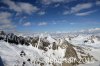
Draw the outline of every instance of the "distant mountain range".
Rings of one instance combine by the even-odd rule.
[[[97,61],[97,57],[96,59],[92,54],[89,53],[93,47],[89,47],[91,46],[95,46],[95,44],[99,46],[100,37],[99,36],[91,35],[86,35],[88,34],[84,35],[78,34],[74,35],[76,34],[71,35],[64,33],[66,34],[62,33],[63,34],[59,33],[57,33],[53,34],[55,33],[50,34],[46,33],[42,33],[37,35],[37,34],[32,35],[26,36],[24,34],[22,35],[18,34],[20,35],[16,35],[13,33],[9,33],[2,31],[0,31],[0,56],[3,62],[1,62],[5,65],[3,66],[33,66],[35,61],[35,65],[38,66],[59,66],[57,65],[62,66],[74,66],[90,62]],[[69,63],[68,61],[71,60],[72,58],[72,62]],[[73,60],[74,58],[74,62]]]

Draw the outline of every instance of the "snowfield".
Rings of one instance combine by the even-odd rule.
[[[17,45],[13,43],[10,44],[9,42],[5,42],[4,40],[0,40],[0,56],[3,62],[4,66],[66,66],[64,65],[69,66],[75,66],[71,64],[63,64],[63,62],[66,58],[73,57],[77,58],[78,59],[82,59],[82,57],[88,57],[89,55],[90,59],[92,55],[93,56],[93,60],[83,63],[75,65],[76,66],[100,66],[100,40],[99,36],[91,35],[85,35],[87,34],[83,35],[84,34],[76,35],[71,35],[71,36],[66,34],[62,35],[63,34],[59,35],[53,35],[55,36],[48,34],[41,34],[39,37],[37,44],[37,45],[33,47],[33,45],[29,43],[29,46],[28,44],[24,45],[26,44],[19,44]],[[11,33],[8,39],[7,37],[7,41],[9,39],[11,40],[15,39],[13,40],[17,40],[19,39],[13,37],[17,37],[12,34],[13,35],[12,37],[14,38],[11,38]],[[48,44],[48,47],[46,44],[42,46],[42,44],[44,43],[43,42]],[[25,39],[26,40],[27,35],[26,37],[24,34]],[[24,38],[20,37],[23,38],[20,40],[24,39]],[[38,47],[36,46],[40,46],[41,47]],[[36,42],[36,41],[37,40],[33,41]],[[47,47],[42,47],[44,46],[45,46]],[[47,43],[50,43],[50,45],[49,44]],[[36,44],[35,42],[34,44]],[[68,46],[67,44],[68,42]],[[74,55],[75,54],[77,55]]]
[[[97,61],[90,63],[78,65],[81,66],[100,66],[100,49],[97,49],[91,48],[91,51],[86,51],[88,52],[92,55],[97,59]]]
[[[36,64],[34,63],[35,61],[39,61],[45,63],[47,64],[45,65],[49,64],[49,61],[53,62],[51,61],[55,60],[62,60],[58,62],[61,63],[64,55],[65,50],[60,48],[58,48],[60,49],[56,51],[55,49],[55,51],[51,50],[47,51],[49,52],[45,52],[42,50],[37,49],[39,48],[33,47],[31,45],[29,46],[22,45],[24,46],[20,45],[12,45],[7,43],[3,41],[0,41],[0,55],[3,61],[4,61],[4,65],[7,66],[18,66],[16,65],[21,66],[22,66],[23,61],[24,62],[26,62],[25,65],[26,66],[33,66],[33,64],[35,64],[37,66],[39,65],[37,63],[39,62],[36,62]],[[21,51],[24,51],[26,55],[22,57],[20,55]],[[27,61],[27,59],[31,59],[32,62],[33,60],[33,63],[31,63]]]
[[[94,37],[96,36],[92,37],[90,36],[92,35],[79,35],[79,36],[74,38],[70,41],[69,42],[75,45],[76,45],[86,48],[84,49],[88,49],[90,50],[85,50],[85,52],[87,52],[94,56],[94,57],[97,61],[90,63],[92,62],[84,64],[80,64],[79,66],[100,66],[100,38]],[[94,42],[92,44],[92,42],[88,39],[92,39]],[[84,40],[88,40],[90,41],[87,42],[83,42],[86,41]]]

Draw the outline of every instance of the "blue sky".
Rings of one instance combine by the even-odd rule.
[[[100,28],[100,0],[0,0],[0,30],[12,30],[17,31],[38,32],[43,32],[47,31],[48,32],[65,31],[67,32],[72,31],[78,31],[88,29],[96,28]]]

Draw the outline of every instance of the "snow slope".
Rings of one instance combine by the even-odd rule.
[[[30,46],[20,45],[15,45],[7,43],[3,41],[0,41],[0,56],[1,56],[5,66],[18,66],[16,65],[21,66],[23,65],[23,62],[25,62],[25,66],[32,66],[34,63],[31,63],[37,61],[37,62],[35,65],[37,66],[40,64],[36,64],[39,62],[41,62],[42,64],[42,62],[46,64],[45,66],[47,65],[50,66],[49,61],[53,62],[51,61],[56,60],[62,60],[58,62],[61,63],[62,63],[62,61],[64,54],[65,50],[60,48],[57,50],[53,51],[52,49],[50,50],[47,51],[49,52],[42,51],[44,50],[39,50],[38,48],[34,47],[33,48],[30,44]],[[20,55],[22,50],[23,51],[24,51],[26,55],[22,57]],[[29,62],[26,60],[30,59],[32,62]]]
[[[34,66],[32,65],[37,66],[43,66],[41,65],[48,66],[54,66],[51,64],[55,63],[60,64],[58,65],[62,64],[65,54],[66,49],[63,49],[60,47],[59,46],[57,50],[49,49],[48,47],[48,51],[46,51],[36,48],[38,47],[34,47],[30,44],[29,46],[19,44],[17,45],[8,43],[2,40],[0,40],[0,57],[1,57],[3,61],[5,66]],[[99,66],[100,60],[100,41],[96,39],[98,38],[95,37],[91,38],[91,35],[80,35],[71,37],[71,40],[69,40],[69,36],[65,35],[67,36],[62,36],[61,38],[52,38],[52,36],[48,35],[42,35],[38,37],[44,40],[42,41],[48,41],[52,46],[53,42],[59,43],[56,45],[60,45],[66,40],[70,43],[74,45],[75,46],[77,46],[84,47],[85,51],[84,49],[85,52],[90,54],[94,56],[93,57],[98,61],[93,62],[95,63],[90,63],[90,62],[86,64],[81,64],[78,66],[91,66],[89,65],[94,66]],[[78,55],[78,58],[80,58],[82,54],[77,51],[80,51],[80,49],[76,49],[76,47],[74,47],[75,50]],[[91,39],[95,42],[93,44],[90,39]],[[86,40],[88,40],[88,42],[83,42]],[[68,54],[72,53],[74,52],[71,52]],[[89,49],[91,50],[86,50]],[[83,54],[86,55],[88,54]],[[46,36],[46,40],[45,38]],[[59,40],[60,39],[60,42]],[[39,45],[39,42],[38,43]]]
[[[69,41],[71,44],[78,45],[85,45],[94,47],[99,48],[100,48],[100,40],[98,40],[98,38],[94,36],[93,38],[92,35],[80,35],[78,36],[73,38]],[[94,40],[93,41],[93,42],[90,41]],[[67,39],[67,38],[66,37],[66,39]],[[88,42],[85,42],[86,41]]]
[[[88,52],[92,55],[94,56],[94,57],[97,61],[91,63],[83,64],[78,65],[81,66],[100,66],[100,47],[99,49],[91,48],[91,51],[86,51]]]

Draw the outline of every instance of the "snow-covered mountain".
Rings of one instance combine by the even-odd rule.
[[[0,31],[0,57],[4,66],[74,66],[87,64],[94,63],[98,63],[97,66],[99,66],[100,58],[100,36],[94,35],[87,35],[75,34],[71,35],[67,34],[40,34],[35,36],[35,33],[34,36],[17,35],[16,35],[13,33],[5,33],[4,31]],[[94,66],[96,66],[95,64]],[[96,55],[97,54],[99,55]]]

